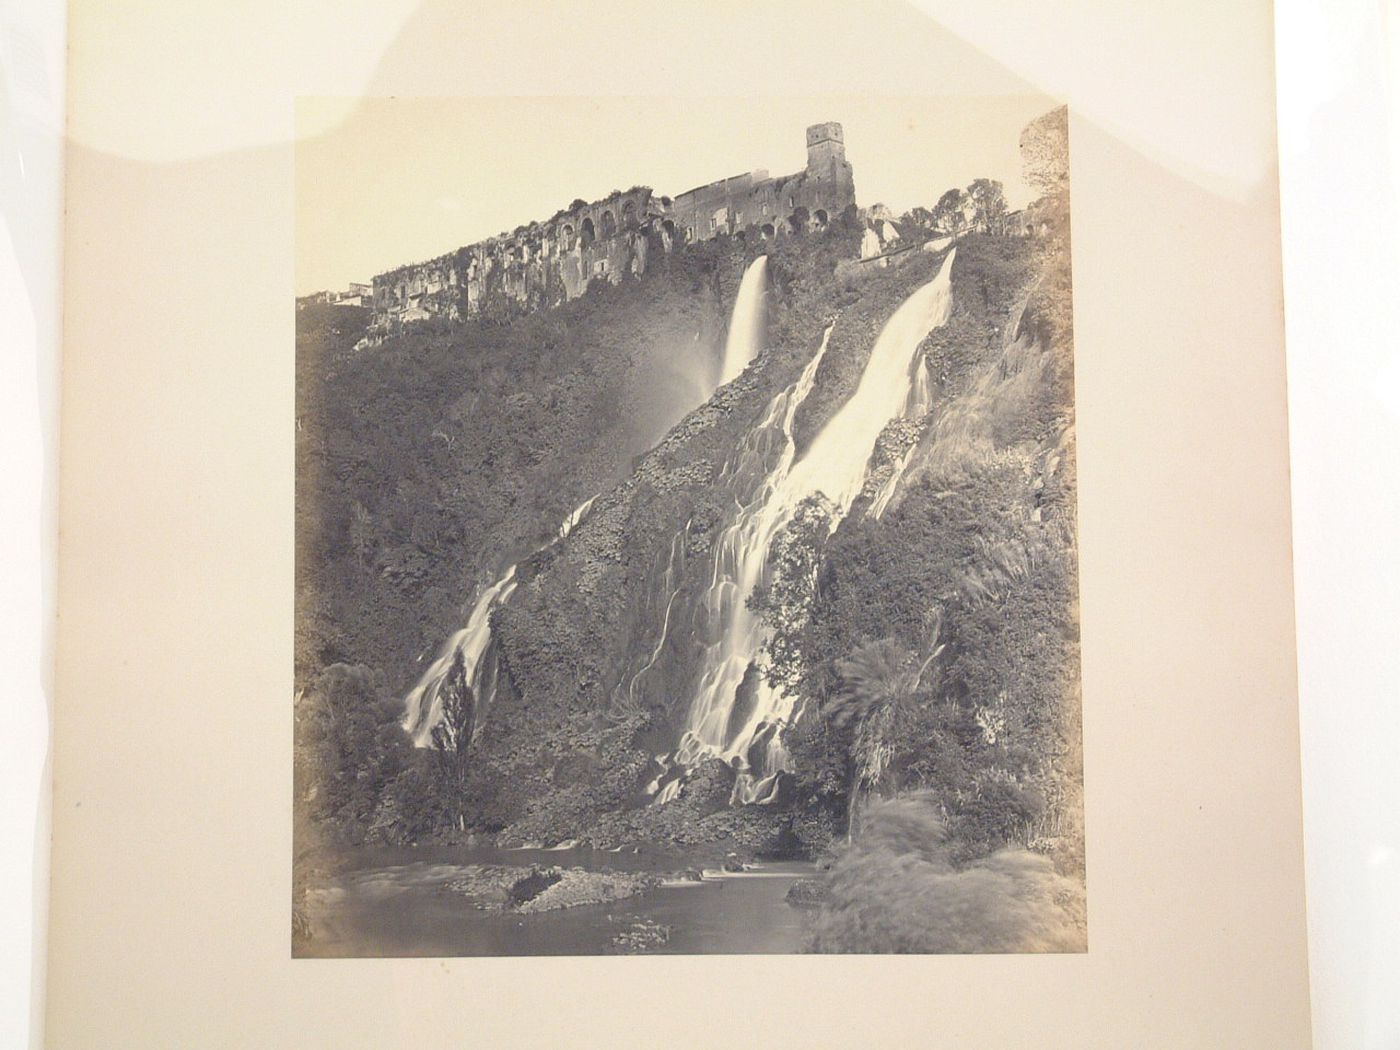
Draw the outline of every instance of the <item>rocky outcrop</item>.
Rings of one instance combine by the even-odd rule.
[[[445,884],[448,891],[461,896],[478,908],[496,911],[509,910],[524,914],[536,914],[591,904],[604,903],[636,896],[662,885],[668,878],[662,874],[647,872],[592,871],[577,867],[522,867],[503,865],[472,865],[462,869],[460,874]],[[673,880],[683,880],[684,874],[677,874]]]
[[[790,887],[785,896],[786,903],[797,908],[819,908],[828,898],[828,889],[826,881],[820,878],[805,878],[797,881]]]

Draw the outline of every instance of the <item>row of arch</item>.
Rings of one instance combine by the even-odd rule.
[[[801,221],[795,212],[794,216],[786,220],[780,220],[777,226],[772,222],[765,222],[758,227],[759,233],[765,240],[775,238],[780,231],[784,234],[790,235],[796,232]],[[819,229],[826,227],[830,221],[828,212],[823,209],[818,209],[811,214],[809,221]],[[688,239],[695,239],[694,226],[687,226],[686,230]],[[674,235],[674,225],[668,220],[663,224],[668,231]],[[737,236],[744,237],[745,230],[741,229],[735,232]]]
[[[586,216],[576,230],[572,223],[565,223],[561,228],[564,250],[572,250],[577,244],[587,248],[598,239],[610,239],[618,233],[619,223],[612,210],[608,209],[603,211],[596,227],[591,216]],[[628,199],[621,208],[621,228],[628,231],[638,226],[636,203]]]
[[[576,247],[588,248],[599,239],[610,239],[618,233],[619,226],[612,209],[603,211],[596,226],[591,216],[585,216],[576,230],[574,223],[566,222],[560,227],[562,247],[564,251],[572,251]],[[628,200],[621,209],[623,230],[631,230],[638,227],[635,203]],[[818,228],[823,228],[829,224],[829,216],[825,209],[818,209],[811,214],[810,219]],[[768,240],[776,237],[779,231],[772,222],[762,223],[759,229],[762,237]],[[795,232],[799,221],[798,216],[795,212],[792,219],[781,221],[782,233],[789,234]],[[674,238],[676,234],[676,227],[672,219],[664,219],[662,226],[668,236]],[[687,240],[696,240],[694,226],[687,226],[686,231]],[[526,251],[523,245],[516,248],[516,253],[523,259]]]

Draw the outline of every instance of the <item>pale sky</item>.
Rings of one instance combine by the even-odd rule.
[[[859,205],[886,204],[898,214],[916,205],[932,206],[945,190],[983,176],[1001,180],[1013,210],[1032,198],[1020,177],[1019,134],[1023,126],[1056,103],[1035,95],[899,98],[737,99],[565,98],[366,98],[329,133],[297,140],[295,161],[297,198],[296,293],[343,288],[401,264],[422,261],[529,222],[546,219],[576,198],[594,200],[641,183],[668,197],[727,176],[762,168],[777,177],[805,166],[805,127],[829,119],[842,122]],[[301,99],[298,104],[299,127],[324,127],[328,113],[344,111],[344,100]]]

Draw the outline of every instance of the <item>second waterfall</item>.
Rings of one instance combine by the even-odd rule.
[[[713,545],[709,586],[702,600],[707,639],[702,673],[675,753],[660,759],[664,771],[652,785],[659,803],[676,796],[686,771],[708,756],[718,758],[736,770],[734,803],[769,802],[788,763],[781,736],[793,713],[794,699],[757,674],[767,629],[748,603],[756,588],[768,580],[768,558],[773,542],[806,498],[824,496],[834,529],[861,493],[876,440],[889,422],[928,407],[915,384],[919,347],[933,330],[948,321],[951,303],[950,278],[954,252],[948,253],[935,277],[908,297],[882,328],[854,393],[826,423],[802,456],[797,458],[792,431],[794,417],[813,386],[831,331],[798,380],[775,397],[751,438],[764,446],[776,437],[781,449],[754,497],[740,508]]]

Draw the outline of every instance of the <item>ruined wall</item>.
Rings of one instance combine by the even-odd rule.
[[[842,125],[831,122],[807,128],[807,166],[800,172],[771,179],[765,170],[739,175],[694,189],[677,197],[670,208],[675,226],[688,242],[754,229],[767,238],[795,233],[800,224],[812,229],[822,227],[855,202],[853,170],[845,158]]]
[[[535,222],[429,261],[397,268],[372,279],[376,328],[438,316],[454,319],[479,316],[502,316],[552,306],[583,293],[592,279],[620,280],[624,273],[639,274],[645,269],[649,237],[666,245],[667,234],[660,227],[661,207],[648,188],[638,188],[589,204],[577,204],[545,222]]]
[[[772,180],[764,170],[736,176],[690,190],[673,201],[643,186],[591,203],[577,202],[545,222],[536,222],[426,262],[407,265],[374,277],[372,297],[375,318],[365,342],[377,341],[399,324],[437,317],[456,320],[473,317],[503,317],[553,306],[583,294],[594,280],[620,281],[625,274],[641,275],[651,251],[669,252],[677,244],[754,230],[763,237],[789,236],[799,224],[819,229],[855,201],[852,168],[845,158],[840,124],[825,123],[807,129],[808,164],[804,171]]]

